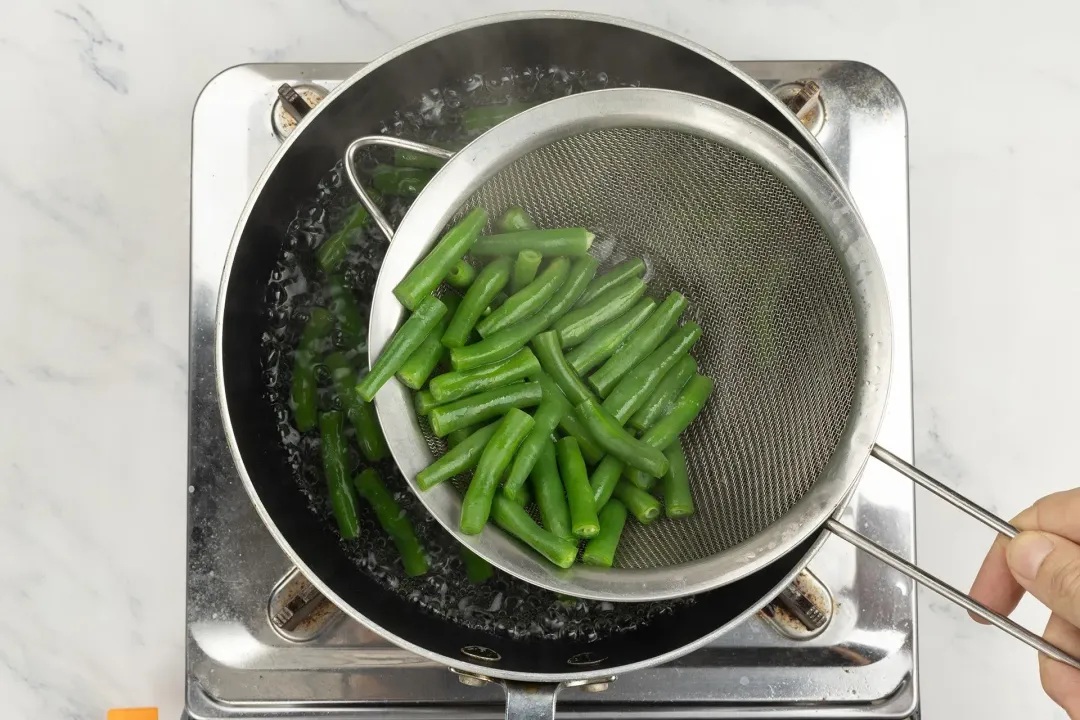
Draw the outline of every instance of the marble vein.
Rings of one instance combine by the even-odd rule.
[[[61,10],[55,10],[57,15],[71,22],[81,31],[83,38],[81,55],[86,66],[102,81],[118,93],[124,95],[128,93],[127,74],[121,69],[106,62],[103,56],[113,54],[123,54],[125,45],[108,35],[92,11],[81,3],[76,6],[76,13],[71,13]]]

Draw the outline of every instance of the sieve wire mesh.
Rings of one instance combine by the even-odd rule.
[[[649,291],[658,301],[674,289],[689,297],[690,308],[681,320],[697,320],[704,332],[693,352],[701,373],[715,380],[715,391],[701,415],[682,437],[696,510],[691,518],[660,519],[648,526],[628,522],[617,554],[616,567],[640,569],[663,567],[708,557],[749,539],[783,516],[812,486],[833,453],[846,425],[855,393],[858,332],[850,294],[840,261],[818,221],[782,181],[743,154],[711,140],[669,129],[624,127],[583,132],[532,151],[497,173],[466,202],[458,216],[480,204],[494,217],[513,204],[523,206],[541,227],[586,226],[598,236],[591,250],[607,267],[629,257],[640,256],[646,261]],[[436,454],[445,449],[422,421],[425,437]]]

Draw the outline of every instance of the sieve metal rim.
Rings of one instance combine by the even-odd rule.
[[[477,138],[446,163],[417,198],[393,236],[376,284],[369,324],[369,360],[373,362],[404,317],[404,310],[391,290],[436,241],[439,232],[473,193],[504,167],[537,148],[582,132],[623,127],[663,128],[700,136],[738,151],[777,176],[800,199],[822,227],[836,251],[849,285],[858,331],[857,385],[848,424],[831,458],[814,485],[783,517],[752,538],[715,555],[678,565],[647,569],[602,569],[580,565],[561,571],[493,526],[469,537],[457,529],[461,497],[446,484],[423,492],[415,484],[415,475],[433,460],[416,418],[408,389],[392,378],[374,400],[394,460],[427,509],[455,538],[499,568],[523,580],[556,592],[599,600],[652,601],[695,594],[736,581],[766,566],[821,528],[827,520],[842,511],[870,455],[884,411],[891,367],[891,321],[884,278],[871,238],[845,190],[812,157],[772,127],[735,108],[713,100],[671,90],[632,88],[591,91],[548,102],[514,117]],[[346,154],[347,169],[357,143],[373,144],[378,138],[356,140]]]

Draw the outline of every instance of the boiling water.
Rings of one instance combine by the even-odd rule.
[[[458,544],[426,513],[391,460],[376,465],[411,521],[430,558],[431,570],[417,579],[405,576],[395,547],[378,524],[373,512],[361,501],[361,539],[342,543],[360,570],[429,611],[474,629],[521,638],[592,640],[615,633],[631,630],[691,599],[654,603],[612,603],[563,598],[500,573],[479,586],[469,582],[458,554]],[[356,202],[339,162],[319,184],[311,200],[298,210],[266,289],[268,329],[263,338],[264,379],[296,481],[309,499],[309,509],[334,525],[323,479],[318,433],[301,434],[293,427],[289,401],[293,352],[311,307],[328,304],[329,294],[315,260],[315,249],[342,223],[344,210]],[[460,115],[463,109],[509,101],[542,101],[585,90],[629,85],[611,80],[605,73],[567,70],[555,67],[510,70],[474,75],[446,87],[432,89],[388,120],[381,129],[383,133],[450,147],[466,139],[459,130]],[[372,292],[388,242],[379,232],[370,227],[357,232],[341,270],[365,318],[369,312]],[[383,206],[395,227],[408,209],[408,201],[394,197]],[[337,403],[324,368],[320,368],[320,406],[325,409]],[[354,469],[364,466],[354,441],[350,443]],[[380,158],[370,154],[360,162],[361,168],[373,166]],[[366,365],[366,347],[360,347],[354,365]],[[331,343],[342,347],[341,337],[327,341]]]

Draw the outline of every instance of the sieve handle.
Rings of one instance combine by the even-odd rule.
[[[359,150],[371,146],[381,146],[405,149],[448,160],[453,157],[454,152],[433,146],[403,139],[379,135],[362,137],[355,140],[347,147],[344,156],[344,168],[349,181],[358,197],[387,239],[393,240],[395,230],[386,216],[378,207],[369,193],[362,185],[355,166],[356,156]]]
[[[836,520],[832,518],[825,523],[829,531],[926,587],[983,619],[1017,639],[1053,659],[1080,670],[1080,661],[1007,617],[992,610],[959,590]],[[1014,538],[1018,532],[1015,527],[911,465],[886,449],[875,445],[871,452],[874,457],[951,504],[1005,536]]]
[[[880,461],[909,478],[914,482],[973,517],[979,520],[999,533],[1011,539],[1019,533],[1015,527],[918,469],[883,447],[874,444],[871,454]]]

